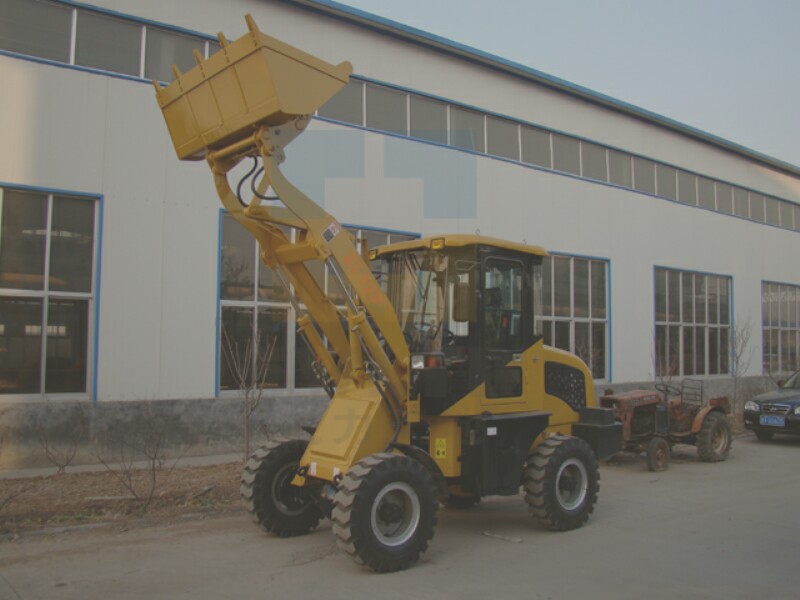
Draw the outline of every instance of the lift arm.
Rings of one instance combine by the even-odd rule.
[[[221,49],[206,60],[196,51],[196,66],[183,75],[174,67],[176,80],[164,88],[155,83],[157,97],[179,159],[208,161],[219,197],[230,214],[258,239],[262,260],[288,288],[299,316],[298,325],[335,386],[346,382],[352,402],[379,404],[370,409],[355,408],[328,409],[335,414],[363,414],[360,437],[346,444],[346,469],[362,450],[389,443],[392,439],[366,441],[369,419],[394,422],[393,434],[380,434],[377,438],[397,438],[408,397],[408,372],[409,350],[394,309],[357,249],[352,236],[333,217],[284,178],[279,166],[284,159],[284,148],[306,128],[310,116],[348,82],[352,67],[348,61],[334,66],[260,32],[250,15],[246,16],[249,32],[232,43],[219,34]],[[227,175],[248,156],[261,160],[263,175],[250,202],[244,202],[232,188]],[[321,260],[345,292],[347,315],[342,314],[315,281],[306,263]],[[294,243],[287,238],[280,226],[294,227],[299,233]],[[323,336],[330,342],[336,357],[327,350]],[[377,401],[368,389],[379,392]]]

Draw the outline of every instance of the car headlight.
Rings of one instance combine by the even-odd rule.
[[[744,410],[754,412],[760,412],[761,409],[759,404],[753,401],[747,401],[744,406]]]
[[[793,413],[796,415],[800,415],[800,406],[796,406],[798,407],[795,407]]]

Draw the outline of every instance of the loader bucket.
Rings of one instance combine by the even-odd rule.
[[[182,74],[173,66],[177,78],[164,89],[155,83],[157,97],[177,154],[180,160],[202,160],[209,150],[217,150],[248,139],[259,125],[277,126],[313,113],[348,82],[352,67],[347,61],[335,66],[260,32],[252,18],[246,15],[249,32],[233,42],[227,42],[220,33],[221,49],[204,61],[196,50],[197,66]]]

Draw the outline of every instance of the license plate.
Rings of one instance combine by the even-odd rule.
[[[785,427],[785,416],[781,415],[760,415],[760,423],[762,426],[766,426]]]

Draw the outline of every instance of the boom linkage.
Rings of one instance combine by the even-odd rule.
[[[278,168],[284,157],[283,148],[306,128],[309,119],[300,118],[279,126],[260,126],[252,137],[208,153],[207,158],[213,174],[218,194],[227,211],[259,241],[261,258],[287,289],[298,316],[298,329],[319,361],[322,383],[330,394],[344,375],[362,385],[368,381],[377,386],[399,430],[408,393],[408,364],[409,350],[393,308],[362,257],[358,254],[353,236],[328,213],[289,182]],[[230,185],[227,175],[246,157],[259,157],[263,164],[263,176],[249,203],[243,204]],[[346,317],[330,300],[311,274],[306,263],[314,260],[323,261],[344,292],[347,312]],[[293,244],[280,226],[296,228],[300,234]],[[264,204],[269,188],[284,206]],[[330,343],[334,354],[325,346],[323,335]],[[342,326],[345,320],[347,324],[347,335]]]

